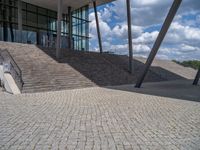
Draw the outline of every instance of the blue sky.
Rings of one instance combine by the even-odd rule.
[[[200,0],[183,0],[183,1],[177,14],[163,43],[156,58],[165,59],[188,60],[194,59],[199,60],[200,58]],[[147,57],[155,41],[164,20],[167,14],[169,9],[173,2],[172,0],[131,0],[132,8],[132,31],[133,40],[134,56]],[[102,35],[103,46],[103,50],[112,52],[123,55],[128,55],[127,23],[126,10],[126,0],[115,0],[117,1],[98,7],[98,12],[100,23],[100,27]],[[90,38],[90,50],[95,51],[99,50],[96,30],[96,26],[94,14],[93,10],[91,8],[90,13]]]

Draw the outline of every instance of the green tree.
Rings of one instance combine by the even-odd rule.
[[[175,62],[178,64],[179,64],[185,67],[190,67],[195,69],[199,69],[200,67],[200,61],[194,60],[179,62],[181,61],[172,60]]]

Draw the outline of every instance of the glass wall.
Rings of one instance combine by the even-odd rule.
[[[37,44],[41,45],[45,47],[56,47],[57,21],[57,12],[30,4],[22,2],[22,20],[23,26],[22,39],[22,43]],[[0,0],[0,40],[8,41],[19,42],[18,19],[18,15],[17,0]],[[89,30],[88,11],[88,5],[72,12],[72,19],[73,25],[72,23],[73,43],[74,49],[79,50],[88,50],[88,39],[89,41],[88,34]],[[68,48],[69,37],[68,32],[69,34],[69,17],[67,14],[63,14],[61,32],[62,38],[61,43],[62,41],[62,48]]]
[[[23,13],[23,30],[26,30],[24,34],[23,32],[23,36],[26,32],[25,38],[23,38],[23,42],[26,43],[36,43],[42,46],[47,47],[56,47],[56,43],[57,25],[57,12],[43,8],[31,4],[25,3],[23,1],[23,7],[22,5]],[[67,36],[69,34],[63,30],[62,30],[62,38],[66,38],[63,36]],[[63,14],[62,25],[64,25],[64,22],[66,22],[66,15]],[[68,44],[62,44],[62,48],[67,48]],[[67,27],[62,26],[62,28],[66,28]],[[24,41],[24,39],[27,39],[27,41]]]
[[[0,29],[1,27],[0,32],[0,40],[13,41],[15,41],[16,40],[15,35],[17,31],[16,30],[17,14],[16,1],[10,0],[0,0]]]
[[[82,50],[84,51],[89,49],[89,18],[88,20],[89,14],[89,10],[88,6],[84,7],[83,7],[77,10],[73,11],[72,16],[72,31],[73,37],[74,49],[78,50]]]

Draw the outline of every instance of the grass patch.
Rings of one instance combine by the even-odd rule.
[[[190,67],[196,69],[196,70],[200,68],[200,61],[195,60],[187,61],[180,62],[180,61],[173,60],[174,62],[181,65],[185,67]]]

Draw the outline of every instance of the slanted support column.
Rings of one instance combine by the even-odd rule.
[[[99,23],[98,15],[96,5],[96,1],[93,1],[93,5],[95,14],[96,24],[97,29],[98,39],[100,51],[101,54],[103,52],[102,47],[102,43],[100,30]]]
[[[130,0],[126,0],[127,6],[127,16],[128,30],[128,36],[129,50],[129,72],[132,73],[133,69],[132,71],[133,63],[133,53],[132,40],[132,36],[131,21],[131,7]]]
[[[138,88],[140,88],[149,69],[158,51],[162,43],[173,20],[182,1],[183,0],[174,0],[174,1],[171,8],[170,9],[166,19],[165,20],[165,21],[158,36],[154,45],[147,60],[145,64],[145,67],[137,82],[135,87]]]
[[[56,57],[58,60],[61,56],[61,27],[62,13],[62,0],[58,0],[58,4],[56,5],[58,5],[57,16],[57,37],[56,52]]]
[[[19,37],[18,42],[20,42],[21,44],[22,40],[22,1],[20,0],[18,0],[18,23]]]
[[[72,38],[72,15],[71,10],[72,12],[71,7],[68,7],[68,11],[69,23],[68,29],[69,27],[68,32],[69,30],[69,46],[70,50],[73,49]]]
[[[197,85],[199,81],[200,77],[200,67],[199,69],[196,76],[194,81],[193,84],[193,85]]]

